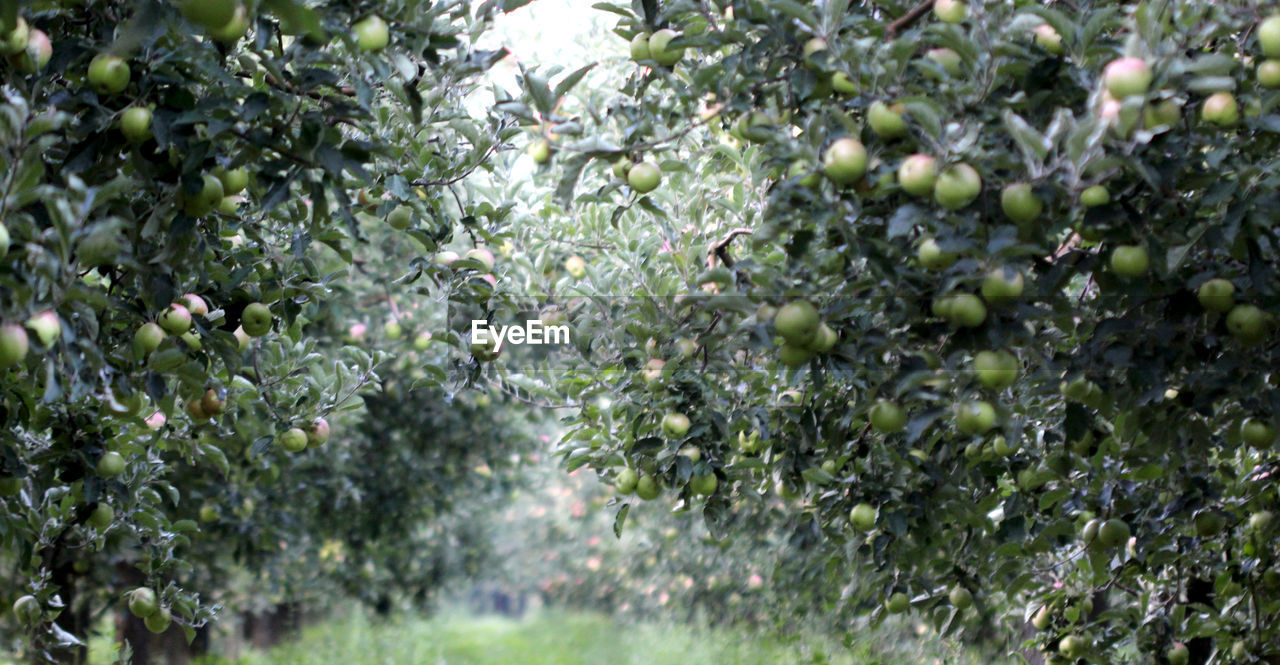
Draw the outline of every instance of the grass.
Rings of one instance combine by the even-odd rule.
[[[970,655],[930,640],[902,639],[897,631],[873,631],[857,638],[849,647],[822,639],[779,640],[729,629],[655,623],[626,623],[595,614],[543,612],[522,620],[454,615],[431,619],[409,617],[377,623],[359,617],[317,624],[306,629],[294,640],[264,653],[252,653],[237,661],[210,659],[203,665],[318,665],[338,662],[347,665],[607,665],[687,665],[691,663],[714,663],[718,665],[950,665],[979,662]]]

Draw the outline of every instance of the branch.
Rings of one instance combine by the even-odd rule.
[[[727,251],[728,247],[736,237],[743,235],[749,235],[753,233],[753,230],[745,227],[739,227],[731,230],[723,237],[718,241],[710,246],[707,252],[707,264],[709,268],[714,266],[714,261],[717,256],[727,267],[733,267],[733,261]]]
[[[498,144],[496,143],[488,148],[483,156],[473,165],[460,174],[452,178],[426,181],[422,180],[412,181],[410,185],[419,187],[438,186],[446,186],[451,185],[460,181],[467,177],[481,166],[485,164],[496,150]]]
[[[924,0],[901,17],[890,23],[886,30],[885,35],[886,39],[895,37],[897,33],[909,27],[917,21],[931,9],[933,4],[933,0]]]

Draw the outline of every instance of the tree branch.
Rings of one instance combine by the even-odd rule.
[[[909,27],[917,21],[929,11],[933,4],[933,0],[923,0],[901,17],[890,23],[886,30],[885,35],[886,38],[893,38],[901,31]]]

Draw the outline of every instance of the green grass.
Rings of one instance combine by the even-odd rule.
[[[654,623],[625,623],[599,615],[544,612],[523,620],[455,615],[435,619],[405,618],[377,623],[361,618],[327,622],[306,628],[295,640],[263,653],[253,653],[238,661],[238,665],[445,665],[683,665],[708,662],[717,665],[789,665],[793,664],[868,665],[921,665],[977,663],[973,657],[930,640],[900,639],[900,633],[883,630],[860,636],[848,647],[822,639],[797,639],[787,643],[737,630]],[[204,665],[225,664],[225,660],[211,659]]]

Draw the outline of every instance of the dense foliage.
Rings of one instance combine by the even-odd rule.
[[[505,131],[497,119],[470,117],[457,103],[503,53],[472,48],[497,8],[459,3],[303,3],[292,0],[158,2],[4,3],[0,15],[4,55],[0,110],[0,424],[0,534],[6,647],[34,662],[71,660],[102,610],[131,611],[155,633],[177,624],[192,636],[230,597],[237,571],[250,570],[249,590],[267,602],[297,599],[333,587],[381,605],[397,598],[425,600],[449,561],[468,558],[438,521],[459,499],[487,492],[522,441],[503,418],[477,418],[471,407],[458,408],[445,374],[378,376],[400,349],[341,342],[340,330],[409,265],[383,263],[383,243],[435,251],[472,212],[449,186],[488,164]],[[425,280],[443,301],[481,302],[488,293],[449,287],[476,274],[474,265],[432,270]],[[399,589],[365,587],[388,576],[404,581]]]
[[[1037,629],[1029,643],[1054,661],[1084,659],[1143,662],[1275,661],[1280,610],[1276,542],[1274,315],[1278,311],[1274,173],[1276,30],[1264,10],[1249,3],[1080,3],[1077,11],[1034,3],[776,2],[599,4],[618,17],[619,50],[635,61],[626,71],[526,74],[524,100],[500,104],[546,142],[558,205],[545,209],[546,235],[580,242],[537,257],[547,265],[567,261],[540,290],[570,307],[577,347],[563,359],[559,389],[582,405],[563,450],[571,467],[590,465],[618,486],[618,523],[638,497],[700,508],[716,538],[745,537],[733,514],[782,499],[798,533],[821,534],[823,576],[835,587],[856,578],[864,591],[832,603],[874,613],[916,612],[947,632],[999,621],[1016,637],[1025,620]],[[584,75],[580,98],[563,96]]]

